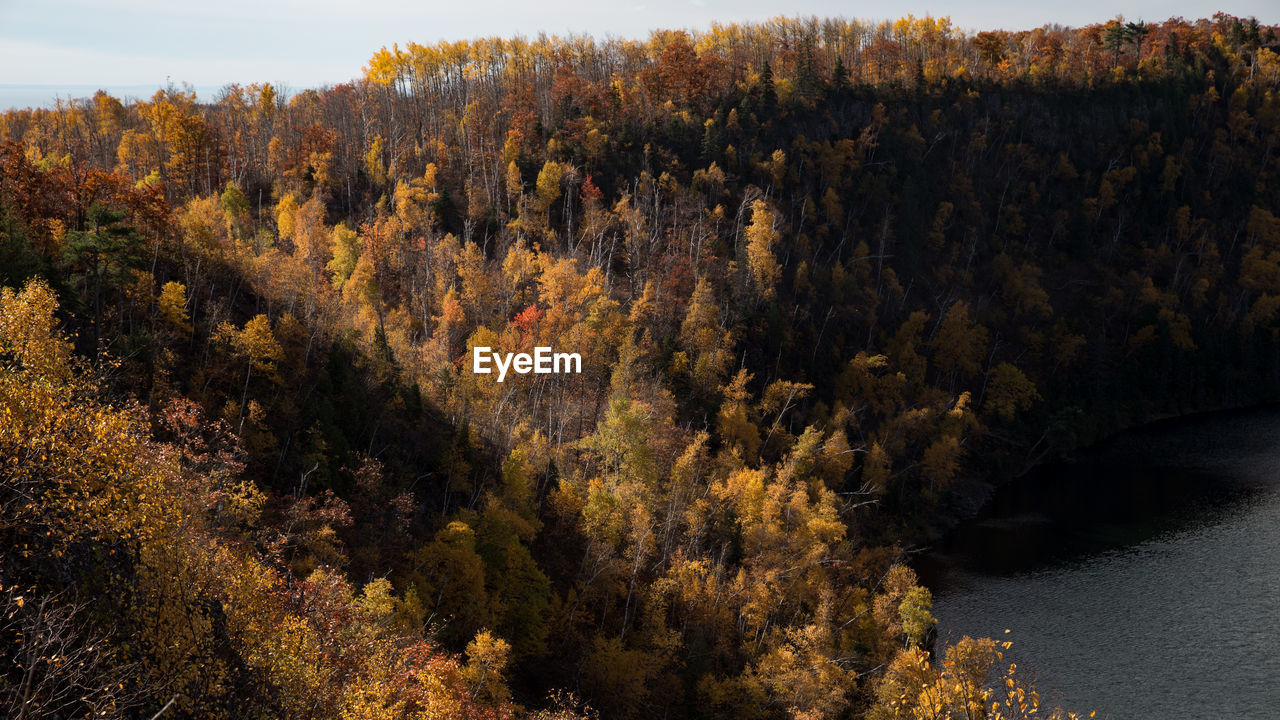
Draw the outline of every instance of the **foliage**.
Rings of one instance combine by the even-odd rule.
[[[0,283],[0,529],[0,595],[10,624],[0,627],[0,701],[11,704],[24,674],[39,682],[43,714],[151,716],[172,699],[180,716],[337,717],[1016,717],[1053,714],[988,639],[934,649],[931,601],[900,549],[929,540],[980,486],[1149,418],[1280,397],[1280,183],[1275,182],[1280,78],[1276,28],[1220,14],[1211,19],[964,33],[942,17],[880,23],[792,18],[627,39],[491,39],[380,49],[356,82],[286,96],[270,85],[228,86],[213,104],[172,88],[127,104],[107,95],[0,115]],[[475,346],[516,354],[540,346],[582,355],[581,374],[471,374]],[[46,628],[73,663],[44,666],[30,629]]]

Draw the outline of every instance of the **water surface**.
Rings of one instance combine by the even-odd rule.
[[[920,564],[921,574],[934,589],[940,642],[953,642],[964,635],[1012,638],[1019,669],[1034,674],[1040,689],[1067,708],[1108,718],[1280,718],[1280,473],[1280,410],[1268,409],[1169,422],[1119,437],[1075,463],[1043,468],[999,490],[981,515],[963,526]]]

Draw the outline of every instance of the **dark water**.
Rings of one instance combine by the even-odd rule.
[[[1013,659],[1036,679],[1040,690],[1065,708],[1114,719],[1223,718],[1280,718],[1280,408],[1178,421],[1117,438],[1078,462],[1041,469],[999,490],[983,513],[918,563],[922,577],[934,589],[940,644],[968,635],[1013,639]]]

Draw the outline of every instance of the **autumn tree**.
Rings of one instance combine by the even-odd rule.
[[[242,430],[246,413],[250,382],[254,369],[269,376],[275,372],[276,365],[283,357],[283,351],[273,332],[269,318],[262,314],[258,314],[238,329],[228,323],[224,323],[217,328],[215,335],[218,341],[227,345],[233,354],[245,360],[245,377],[238,410],[238,431]]]
[[[746,256],[752,284],[762,298],[771,299],[776,293],[776,284],[781,272],[772,248],[776,240],[775,221],[773,214],[764,200],[758,199],[752,203],[752,220],[745,230],[746,238]]]

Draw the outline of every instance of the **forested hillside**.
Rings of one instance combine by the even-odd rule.
[[[880,24],[795,19],[653,34],[647,42],[582,38],[492,39],[380,49],[357,81],[289,96],[268,85],[230,86],[211,104],[175,87],[138,102],[106,95],[0,116],[0,647],[0,715],[15,718],[90,717],[293,718],[905,718],[1057,716],[988,639],[934,648],[930,595],[908,567],[910,555],[1003,478],[1153,417],[1280,399],[1280,29],[1217,14],[1211,19],[967,34],[931,17]],[[515,352],[545,346],[582,355],[581,374],[473,375],[473,347]]]

